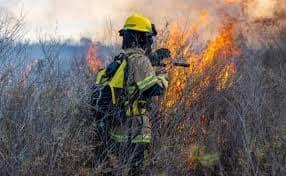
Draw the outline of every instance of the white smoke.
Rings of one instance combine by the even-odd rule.
[[[242,5],[245,0],[195,0],[141,0],[137,1],[131,0],[108,0],[106,1],[98,0],[15,0],[0,0],[0,6],[8,9],[16,14],[23,13],[26,18],[26,24],[28,31],[28,37],[36,39],[39,31],[50,33],[56,32],[65,38],[79,39],[83,36],[99,40],[106,36],[106,26],[112,28],[115,32],[121,28],[126,17],[133,13],[141,13],[149,17],[158,26],[163,25],[167,22],[177,18],[188,17],[191,22],[197,19],[201,10],[205,10],[209,15],[215,24],[226,14],[236,18],[241,17],[243,12],[251,19],[263,17],[272,17],[276,14],[277,8],[285,7],[284,0],[248,0],[246,5]]]
[[[241,5],[243,9],[246,16],[251,19],[264,18],[273,18],[277,16],[277,13],[281,13],[285,14],[286,10],[286,5],[285,0],[224,0],[227,1],[233,1]]]
[[[56,33],[64,38],[80,39],[82,36],[96,38],[101,38],[104,34],[104,27],[109,20],[116,25],[122,24],[121,19],[125,18],[126,14],[126,7],[132,0],[110,0],[106,1],[96,0],[36,0],[38,1],[30,0],[1,0],[0,7],[7,9],[15,14],[15,16],[19,16],[20,13],[24,15],[28,36],[34,40],[36,40],[41,33],[53,34]]]

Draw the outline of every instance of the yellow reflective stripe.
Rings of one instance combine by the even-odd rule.
[[[130,142],[133,143],[151,143],[151,135],[147,134],[141,134],[137,136]],[[128,142],[128,136],[126,135],[117,134],[111,133],[111,139],[117,142],[121,143]]]
[[[151,135],[146,134],[143,134],[139,135],[134,139],[133,138],[132,143],[151,143]]]
[[[156,77],[158,76],[153,75],[155,76],[150,76],[141,81],[137,82],[138,87],[140,91],[144,91],[150,88],[159,82],[158,78]]]
[[[111,133],[111,139],[115,141],[120,143],[125,142],[129,141],[128,140],[128,136],[124,135],[117,134]]]

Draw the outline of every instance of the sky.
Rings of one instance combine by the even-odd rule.
[[[12,14],[17,17],[24,16],[25,28],[25,38],[35,41],[46,34],[56,36],[61,38],[78,40],[82,37],[88,37],[97,40],[103,40],[104,36],[106,36],[107,27],[112,27],[113,32],[117,32],[123,25],[125,18],[129,15],[135,12],[142,13],[151,19],[155,24],[163,24],[172,17],[173,18],[179,17],[186,14],[192,17],[191,22],[197,18],[200,11],[204,9],[213,17],[219,17],[223,10],[226,10],[236,17],[239,14],[235,12],[237,8],[233,8],[229,5],[225,6],[225,2],[239,2],[243,0],[155,0],[72,0],[0,0],[0,13],[4,10]],[[285,0],[252,0],[248,7],[249,16],[272,16],[275,2],[283,2]],[[285,4],[279,3],[279,6],[286,6]]]
[[[83,36],[96,38],[101,38],[103,34],[102,29],[111,21],[118,28],[120,28],[127,14],[126,7],[123,5],[132,4],[132,0],[104,0],[106,1],[98,0],[0,0],[0,8],[8,11],[17,17],[23,15],[25,22],[25,29],[27,32],[26,38],[37,40],[38,37],[45,34],[55,34],[63,38],[67,38],[78,39]]]

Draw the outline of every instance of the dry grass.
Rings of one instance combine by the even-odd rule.
[[[218,90],[211,85],[201,90],[200,97],[190,104],[187,100],[190,98],[187,91],[183,94],[183,98],[170,109],[164,110],[159,110],[163,103],[159,101],[155,103],[152,114],[154,142],[151,148],[151,156],[146,162],[146,175],[271,175],[286,175],[285,157],[286,135],[286,112],[285,55],[286,57],[285,35],[282,31],[274,42],[270,46],[266,45],[258,50],[250,49],[243,45],[241,59],[236,62],[238,70],[232,85],[226,89]],[[35,76],[24,84],[17,77],[18,72],[12,67],[1,67],[0,74],[0,175],[99,175],[110,168],[99,161],[98,156],[100,144],[97,140],[96,127],[96,122],[92,116],[88,102],[90,85],[94,80],[94,75],[90,74],[82,63],[75,60],[72,68],[64,72],[57,64],[58,50],[42,43],[42,47],[46,55],[46,60],[36,69],[31,72]],[[0,49],[1,62],[16,51],[7,52],[10,46],[1,44]],[[196,87],[197,80],[189,76],[186,86],[186,90],[191,90]],[[17,37],[12,32],[10,35],[0,34],[9,37]],[[116,159],[112,159],[112,166],[117,164]],[[213,71],[207,74],[215,74]]]

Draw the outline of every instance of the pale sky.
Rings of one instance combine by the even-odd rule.
[[[106,27],[107,22],[111,21],[115,28],[120,28],[124,20],[128,13],[126,6],[132,4],[132,0],[0,0],[0,10],[4,8],[13,13],[14,15],[18,16],[22,13],[24,14],[27,33],[26,38],[30,38],[34,40],[44,33],[55,33],[64,38],[69,38],[78,39],[82,36],[86,36],[94,38],[100,38],[103,32],[103,28]]]
[[[107,24],[111,23],[115,32],[123,26],[124,21],[127,16],[135,12],[142,13],[148,17],[158,26],[159,23],[163,24],[168,19],[178,16],[190,16],[194,19],[198,18],[199,11],[203,9],[207,11],[210,16],[220,18],[221,9],[228,10],[232,15],[237,16],[234,10],[229,4],[225,5],[226,0],[140,0],[0,0],[0,12],[5,9],[17,16],[24,13],[26,28],[26,38],[36,41],[43,33],[54,34],[62,38],[71,38],[76,40],[84,36],[97,40],[101,40],[105,35]],[[277,0],[252,0],[248,5],[249,16],[271,16],[273,13],[274,5]],[[242,0],[234,0],[239,2]]]

